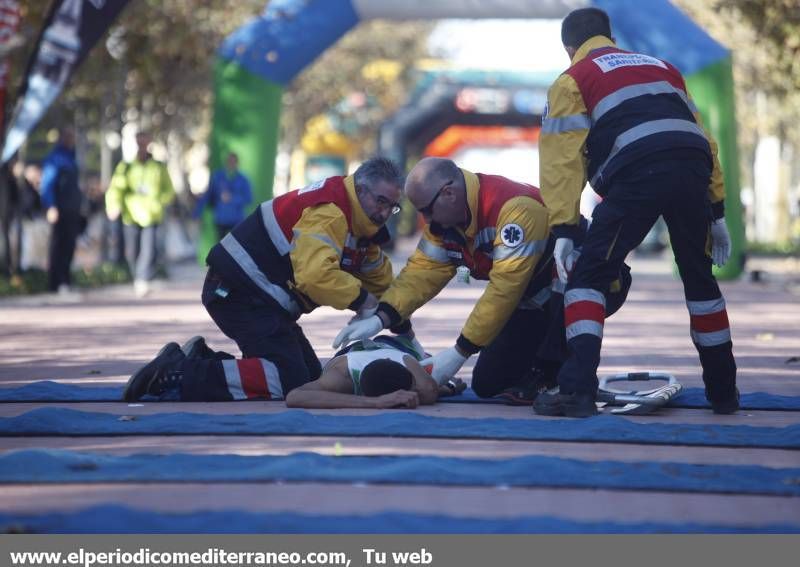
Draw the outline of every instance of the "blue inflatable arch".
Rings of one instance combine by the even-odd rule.
[[[210,167],[220,167],[225,152],[232,150],[239,154],[242,168],[251,178],[257,200],[271,198],[278,138],[282,94],[286,86],[320,54],[361,21],[373,19],[504,18],[544,19],[561,18],[575,8],[597,6],[609,14],[617,43],[623,48],[645,52],[670,61],[682,71],[708,127],[718,140],[729,196],[725,204],[735,246],[730,275],[739,275],[743,233],[738,195],[738,160],[733,112],[731,62],[729,52],[711,38],[690,19],[667,0],[482,0],[406,0],[399,2],[380,0],[271,0],[263,13],[233,32],[218,50],[214,68],[214,114],[210,146]],[[213,231],[209,230],[201,248],[207,249]]]

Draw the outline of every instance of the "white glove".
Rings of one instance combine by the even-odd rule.
[[[461,354],[455,347],[451,347],[433,356],[421,360],[419,364],[429,372],[436,382],[440,385],[444,384],[448,379],[453,378],[468,358]]]
[[[370,338],[380,332],[383,328],[383,322],[377,314],[364,319],[352,321],[341,330],[334,340],[332,347],[338,349],[341,345],[345,345],[353,341]]]
[[[731,242],[729,233],[726,222],[724,217],[711,222],[711,237],[712,241],[711,252],[712,263],[720,267],[724,266],[730,257],[731,251]]]
[[[573,267],[575,259],[572,255],[574,249],[574,245],[572,239],[566,238],[557,238],[553,253],[554,260],[556,264],[557,271],[560,281],[565,284],[567,283],[569,274]]]
[[[579,248],[573,250],[567,258],[566,264],[568,272],[568,276],[571,274],[572,270],[577,262],[577,261],[581,254],[581,249]]]

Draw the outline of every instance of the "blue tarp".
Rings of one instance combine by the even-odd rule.
[[[500,534],[573,533],[603,534],[608,533],[800,533],[800,525],[776,525],[752,527],[709,525],[693,523],[678,524],[658,523],[580,522],[551,517],[535,516],[508,519],[470,518],[391,512],[372,515],[345,516],[341,515],[308,515],[292,513],[256,513],[237,510],[215,511],[203,511],[181,514],[173,514],[138,510],[116,505],[101,505],[74,512],[33,515],[17,515],[0,513],[0,527],[2,531],[49,533],[281,533],[289,534],[398,533],[424,534],[429,533],[496,533]]]
[[[121,401],[123,386],[88,387],[49,381],[40,381],[13,388],[0,388],[0,402],[98,402]],[[759,392],[741,394],[741,409],[752,410],[800,411],[800,396],[788,396]],[[710,407],[701,388],[686,388],[677,397],[670,401],[668,407],[697,409]],[[442,398],[440,402],[453,403],[491,403],[500,404],[505,402],[497,399],[481,399],[469,388],[461,395],[450,398]],[[157,401],[153,398],[145,401]]]
[[[189,413],[166,413],[136,416],[132,419],[121,420],[119,415],[82,411],[57,407],[43,407],[12,417],[0,418],[0,436],[96,436],[119,435],[238,435],[415,437],[477,439],[573,441],[708,446],[779,448],[800,449],[800,424],[783,427],[758,427],[743,425],[637,423],[617,416],[603,415],[581,420],[561,419],[440,418],[407,411],[394,410],[372,415],[313,414],[303,410],[291,410],[268,414],[256,413],[232,415]]]
[[[728,56],[728,51],[711,37],[670,1],[648,1],[644,10],[641,0],[593,0],[593,4],[607,12],[611,20],[613,34],[622,48],[649,54],[668,61],[676,66],[684,75],[690,75],[701,71],[708,66],[719,62]]]
[[[637,462],[587,461],[546,456],[526,456],[503,459],[483,459],[425,456],[329,456],[312,453],[296,453],[284,456],[258,455],[141,454],[122,456],[55,450],[34,449],[9,452],[0,456],[0,483],[180,482],[303,482],[397,484],[448,486],[506,486],[719,493],[783,496],[800,496],[800,468],[778,468],[744,465],[691,464],[672,462]]]
[[[746,410],[771,411],[800,411],[800,396],[789,396],[773,394],[762,392],[741,393],[740,400],[741,409]],[[706,399],[704,390],[700,388],[686,388],[668,403],[666,407],[673,408],[696,409],[710,409],[710,405]],[[500,399],[482,399],[477,397],[473,390],[467,389],[462,395],[451,398],[442,398],[440,402],[453,403],[505,403]],[[4,400],[0,392],[0,401]]]

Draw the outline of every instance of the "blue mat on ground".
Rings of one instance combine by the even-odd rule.
[[[740,399],[741,408],[745,410],[790,411],[800,411],[800,396],[788,396],[772,394],[762,392],[742,393]],[[685,388],[665,406],[672,408],[697,409],[710,409],[710,403],[706,400],[704,389],[700,388]],[[468,389],[461,395],[452,397],[442,398],[439,402],[452,403],[488,403],[503,404],[503,400],[491,398],[487,399],[479,398],[472,389]]]
[[[123,386],[102,386],[88,387],[49,381],[39,381],[19,387],[9,388],[0,388],[0,403],[19,402],[98,402],[121,401]],[[743,410],[754,410],[800,411],[800,396],[788,396],[758,392],[742,393],[740,402]],[[679,408],[710,408],[702,388],[686,388],[668,404],[668,407]],[[503,404],[504,400],[479,398],[472,389],[468,389],[463,394],[454,397],[442,398],[440,402],[451,403],[484,403]],[[144,401],[158,401],[157,398],[150,397]]]
[[[581,522],[542,516],[497,519],[456,517],[395,512],[366,515],[345,516],[341,515],[308,515],[293,513],[261,513],[235,510],[194,512],[177,514],[139,510],[117,505],[101,505],[74,512],[31,515],[0,513],[0,531],[20,533],[148,533],[225,533],[315,534],[376,533],[424,534],[429,533],[494,533],[498,534],[575,533],[597,534],[616,533],[625,534],[650,533],[800,533],[800,526],[781,524],[753,527],[710,525],[691,523],[672,524],[664,523]]]
[[[571,488],[791,496],[800,496],[800,468],[775,468],[747,465],[691,464],[672,462],[644,462],[588,461],[547,456],[525,456],[506,459],[486,459],[422,456],[330,456],[313,453],[296,453],[284,456],[258,455],[139,454],[123,456],[55,450],[34,449],[9,452],[0,456],[0,482],[5,483],[214,482],[304,482],[432,485],[437,486],[487,486]]]
[[[231,415],[188,413],[145,414],[123,418],[117,414],[89,412],[57,407],[43,407],[12,417],[0,418],[0,436],[91,436],[150,435],[208,435],[400,437],[599,442],[671,445],[748,447],[800,449],[800,424],[783,427],[759,427],[744,425],[638,423],[617,416],[603,415],[581,420],[563,419],[440,418],[407,411],[388,411],[371,415],[314,414],[300,410],[289,410],[271,414],[241,414]]]

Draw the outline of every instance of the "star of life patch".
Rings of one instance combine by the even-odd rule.
[[[500,231],[501,239],[504,245],[510,248],[514,248],[524,241],[524,230],[520,225],[513,223],[505,224]]]
[[[636,53],[610,53],[593,58],[593,62],[605,73],[607,73],[621,67],[640,66],[648,65],[660,67],[666,69],[667,67],[661,60],[647,55]]]

